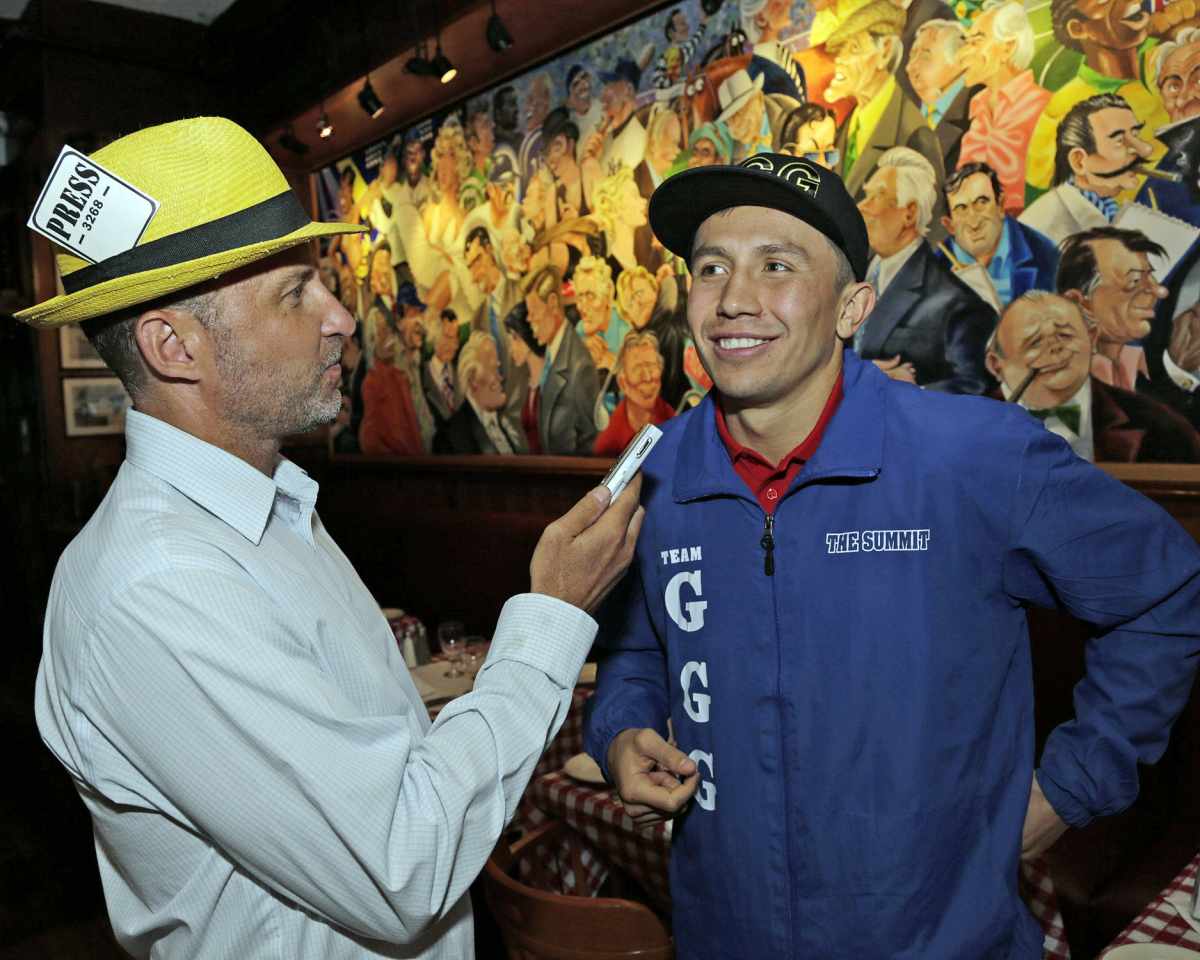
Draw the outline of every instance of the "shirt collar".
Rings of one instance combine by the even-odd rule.
[[[737,442],[729,431],[719,398],[713,404],[717,432],[729,453],[731,461],[736,464],[739,460],[749,460],[780,472],[793,462],[803,463],[810,459],[818,447],[827,426],[840,404],[843,394],[843,373],[839,373],[838,377],[813,428],[805,438],[777,464],[772,464],[759,452]]]
[[[922,113],[936,125],[945,114],[963,88],[965,83],[964,77],[960,75],[938,98],[932,105],[921,104]]]
[[[861,154],[862,146],[867,143],[879,122],[885,109],[892,99],[896,91],[896,81],[894,76],[889,76],[883,87],[864,107],[859,107],[854,111],[858,114],[857,129],[857,141]]]
[[[127,461],[157,477],[230,526],[256,545],[260,542],[278,495],[293,501],[301,511],[310,514],[316,502],[318,486],[304,471],[282,458],[272,477],[268,477],[240,458],[159,419],[132,409],[126,415],[125,433]]]
[[[1008,272],[1008,263],[1012,247],[1010,234],[1011,226],[1011,218],[1007,215],[1003,218],[999,241],[988,265],[987,272],[993,276],[1001,276]],[[951,238],[951,245],[957,259],[964,264],[976,264],[976,258],[961,246],[956,238]]]

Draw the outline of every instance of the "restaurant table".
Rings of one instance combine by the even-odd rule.
[[[1200,954],[1200,934],[1181,915],[1178,909],[1169,902],[1169,898],[1186,898],[1183,902],[1188,903],[1197,878],[1197,872],[1200,867],[1200,852],[1188,864],[1100,955],[1102,959],[1119,946],[1137,943],[1148,943],[1181,947]]]
[[[587,839],[603,859],[596,860],[586,886],[590,889],[599,889],[606,861],[618,867],[642,887],[649,902],[660,909],[670,911],[668,865],[671,831],[669,821],[641,828],[629,817],[610,787],[579,782],[557,770],[535,777],[525,797],[545,815],[562,819]],[[1044,957],[1065,960],[1070,954],[1052,882],[1043,861],[1023,863],[1019,884],[1022,897],[1044,930]]]

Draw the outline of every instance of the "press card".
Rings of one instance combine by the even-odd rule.
[[[95,263],[131,249],[135,246],[158,209],[157,201],[73,148],[64,145],[26,225],[73,254]]]

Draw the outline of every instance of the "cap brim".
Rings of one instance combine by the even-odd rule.
[[[315,238],[343,234],[367,232],[368,227],[344,223],[313,222],[286,235],[178,264],[162,267],[131,276],[118,277],[74,293],[61,295],[16,313],[15,318],[36,327],[49,328],[102,316],[141,303],[148,303],[167,295],[213,278]]]
[[[864,231],[858,243],[816,203],[771,173],[746,167],[721,165],[684,170],[663,182],[651,197],[648,213],[650,225],[663,246],[689,263],[695,234],[704,221],[716,213],[735,207],[750,206],[781,210],[809,224],[826,236],[845,253],[857,280],[864,280],[868,253]]]

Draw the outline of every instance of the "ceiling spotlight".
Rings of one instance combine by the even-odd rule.
[[[440,39],[435,54],[431,64],[433,75],[438,76],[441,83],[446,84],[451,82],[457,75],[457,69],[445,54],[440,46]]]
[[[405,67],[407,71],[415,75],[422,76],[432,76],[436,75],[433,63],[424,56],[424,47],[419,52],[415,52],[413,56],[406,62]]]
[[[357,96],[358,101],[363,110],[372,119],[378,118],[384,111],[384,104],[374,90],[368,74],[362,87]]]
[[[322,139],[328,139],[333,134],[334,128],[328,117],[324,104],[322,101],[320,115],[316,125],[319,137]]]
[[[503,52],[514,44],[513,37],[496,11],[495,0],[492,0],[492,12],[486,24],[485,34],[488,45],[497,53]]]
[[[309,146],[296,137],[290,124],[279,137],[279,141],[280,145],[289,151],[299,156],[306,154],[309,150]]]

